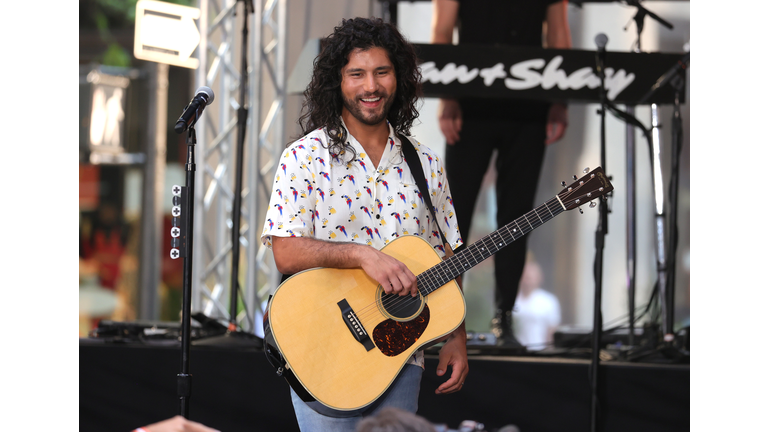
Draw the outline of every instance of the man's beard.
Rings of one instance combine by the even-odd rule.
[[[357,97],[353,100],[348,99],[342,94],[343,105],[353,116],[355,118],[362,123],[371,126],[377,125],[385,120],[393,103],[394,103],[395,98],[386,94],[381,94],[377,93],[371,96],[364,96],[365,99],[376,97],[381,97],[384,101],[383,109],[380,112],[372,114],[366,114],[366,109],[361,106]]]

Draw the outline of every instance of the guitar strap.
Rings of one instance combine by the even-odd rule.
[[[266,357],[269,362],[275,369],[278,376],[282,376],[301,399],[303,402],[310,403],[316,401],[300,383],[292,371],[288,368],[285,360],[277,347],[269,324],[268,309],[266,314],[265,312],[263,323],[264,337],[264,346]],[[452,254],[452,249],[444,236],[437,219],[434,208],[432,204],[423,169],[416,151],[411,141],[403,135],[398,133],[404,158],[407,163],[422,196],[426,204],[429,209],[444,245],[446,254]],[[291,276],[292,275],[283,275],[281,279],[281,283]],[[271,301],[272,296],[269,296],[268,303]]]
[[[435,209],[432,204],[429,191],[423,169],[417,153],[410,140],[399,132],[397,135],[401,142],[401,147],[404,157],[415,180],[421,194],[429,209],[442,240],[446,254],[452,254],[452,249],[444,236],[435,213]]]

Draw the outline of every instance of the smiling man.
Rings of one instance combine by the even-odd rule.
[[[406,265],[381,251],[389,242],[403,235],[417,235],[426,239],[441,256],[462,244],[441,159],[434,151],[409,136],[412,123],[418,116],[416,105],[420,91],[420,77],[413,48],[393,26],[378,19],[357,18],[343,21],[323,43],[321,52],[315,61],[312,79],[306,91],[302,115],[299,121],[304,136],[288,145],[281,158],[281,170],[277,170],[265,226],[261,239],[264,244],[272,248],[278,270],[285,276],[313,268],[360,268],[388,294],[418,296],[416,277]],[[385,392],[372,404],[355,411],[336,411],[290,389],[297,419],[302,431],[354,431],[359,420],[389,405],[416,413],[421,376],[424,368],[423,352],[416,351]],[[447,337],[441,350],[437,374],[443,376],[450,370],[450,377],[436,389],[436,393],[450,393],[460,390],[468,373],[465,330],[463,323]],[[401,145],[413,145],[424,172],[437,221],[426,206],[403,154]],[[447,241],[445,245],[437,235],[437,222]],[[293,188],[300,191],[296,197],[285,194]]]

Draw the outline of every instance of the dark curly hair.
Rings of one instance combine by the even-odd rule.
[[[387,115],[387,119],[396,133],[409,134],[414,121],[419,115],[416,105],[421,93],[421,76],[414,48],[401,34],[395,26],[377,18],[355,18],[343,19],[340,25],[334,28],[333,33],[321,41],[321,51],[314,61],[313,75],[310,83],[304,93],[305,98],[302,109],[302,113],[298,121],[304,135],[319,128],[326,128],[329,136],[329,147],[331,152],[337,154],[351,153],[351,161],[355,156],[354,150],[347,143],[347,132],[342,126],[341,117],[343,102],[341,87],[342,78],[341,70],[349,61],[349,54],[356,48],[366,50],[372,47],[384,48],[395,68],[396,80],[395,98]]]

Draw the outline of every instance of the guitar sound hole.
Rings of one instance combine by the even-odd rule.
[[[390,294],[385,294],[382,290],[378,299],[379,307],[383,310],[385,315],[392,319],[399,320],[408,320],[418,316],[422,308],[423,302],[422,297],[402,296]]]

